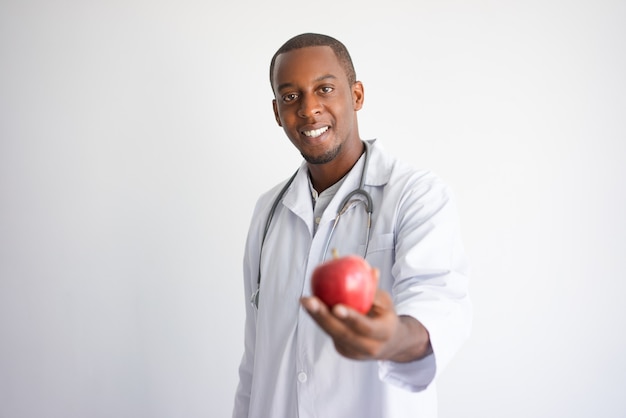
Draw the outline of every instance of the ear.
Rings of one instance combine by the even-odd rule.
[[[363,85],[360,81],[356,81],[353,85],[352,88],[353,106],[355,111],[356,111],[360,110],[363,106],[364,100],[364,89]]]
[[[278,111],[277,103],[275,99],[273,99],[272,102],[273,109],[275,117],[275,119],[278,125],[282,127],[282,123],[281,123]]]

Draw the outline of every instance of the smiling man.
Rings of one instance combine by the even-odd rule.
[[[271,79],[275,97],[273,103],[276,120],[291,141],[301,153],[309,165],[314,186],[319,193],[340,179],[355,163],[363,151],[363,145],[359,136],[356,112],[362,108],[364,96],[362,82],[352,80],[345,70],[347,64],[342,64],[330,46],[316,46],[296,49],[281,54],[276,57],[272,69],[274,73]]]
[[[240,370],[233,417],[320,418],[371,417],[379,418],[436,417],[435,379],[470,333],[471,309],[468,293],[468,265],[464,255],[453,197],[448,188],[431,172],[415,170],[385,153],[378,141],[363,141],[359,135],[357,113],[364,105],[364,85],[357,80],[351,58],[344,45],[330,36],[304,33],[287,41],[275,54],[270,64],[270,81],[274,94],[273,107],[276,121],[305,160],[293,177],[262,195],[255,208],[247,240],[244,261],[244,288],[252,303],[246,305],[245,348]],[[311,271],[328,257],[329,247],[341,253],[362,255],[379,273],[379,286],[372,309],[365,316],[341,304],[330,309],[310,293]]]

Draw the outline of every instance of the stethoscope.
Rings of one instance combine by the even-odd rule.
[[[364,160],[359,187],[348,194],[341,202],[325,245],[323,255],[327,254],[332,237],[340,217],[349,209],[354,202],[364,204],[367,215],[366,240],[364,252],[364,258],[367,253],[370,239],[371,221],[373,210],[373,205],[371,196],[364,188],[364,183],[366,175],[368,169],[370,144],[366,141],[363,141],[365,147],[364,156]],[[271,208],[267,219],[262,237],[259,259],[259,264],[257,284],[257,290],[251,295],[250,302],[254,308],[258,309],[259,298],[261,278],[261,260],[263,245],[268,233],[271,222],[277,207],[295,178],[298,172],[296,171],[281,190],[274,202]],[[363,199],[357,198],[360,195]]]

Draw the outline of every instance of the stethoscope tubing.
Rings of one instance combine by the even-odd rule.
[[[370,238],[371,222],[373,211],[373,202],[370,194],[364,190],[364,184],[367,171],[368,170],[370,145],[367,141],[363,141],[365,147],[364,160],[359,187],[348,194],[342,201],[338,212],[335,218],[324,249],[323,256],[327,254],[334,231],[341,215],[349,208],[354,196],[359,195],[365,198],[365,203],[367,215],[366,242],[364,255],[367,254]],[[299,170],[295,172],[283,187],[274,201],[268,215],[261,240],[261,245],[259,253],[259,266],[257,280],[257,289],[251,296],[250,302],[258,309],[259,296],[261,279],[261,260],[264,243],[277,207],[280,202],[293,182]]]

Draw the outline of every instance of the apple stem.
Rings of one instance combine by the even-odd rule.
[[[331,252],[333,259],[337,259],[339,258],[339,254],[337,249],[332,247]]]

